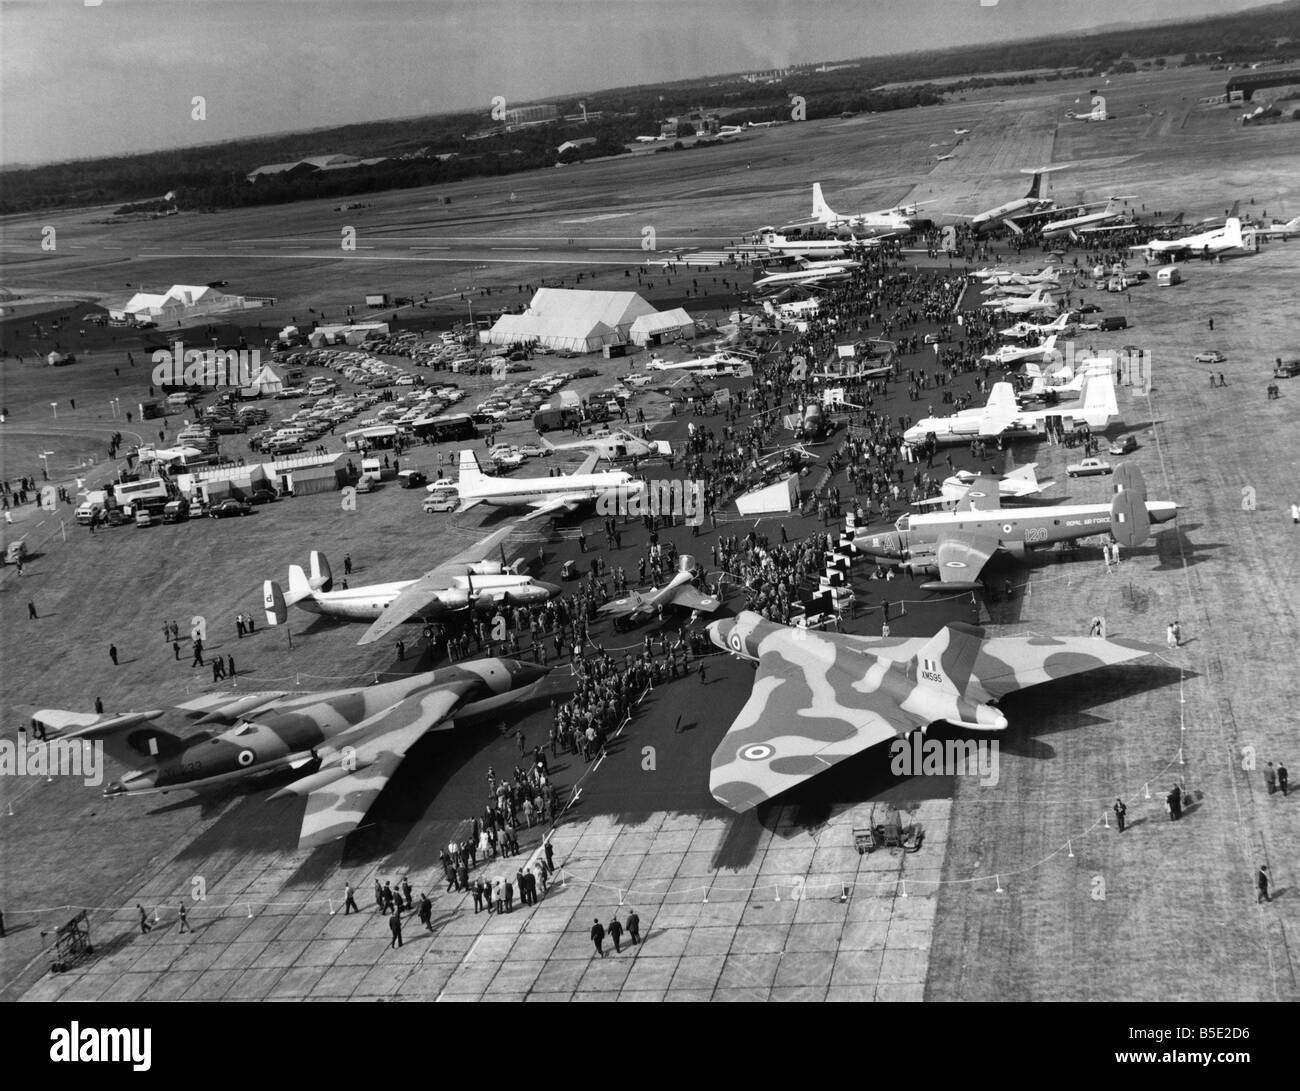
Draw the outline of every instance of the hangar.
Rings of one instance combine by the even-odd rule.
[[[207,285],[189,285],[175,284],[164,293],[136,292],[121,308],[110,308],[110,317],[116,320],[135,319],[148,319],[157,322],[177,321],[196,316],[212,314],[234,309],[242,309],[247,305],[244,297],[227,294]]]
[[[505,345],[520,343],[537,343],[554,349],[581,352],[596,352],[606,345],[627,342],[636,320],[658,314],[654,307],[634,292],[541,288],[535,294],[523,314],[503,314],[490,329],[479,334],[483,344]]]
[[[1263,89],[1295,86],[1300,87],[1300,70],[1288,69],[1287,70],[1253,71],[1234,76],[1227,81],[1225,89],[1230,101],[1236,101],[1233,97],[1234,92],[1240,92],[1244,101],[1251,101],[1255,92]]]
[[[637,345],[654,345],[676,340],[693,338],[696,332],[694,319],[682,308],[676,308],[670,311],[665,311],[639,317],[633,322],[630,331],[630,340]]]

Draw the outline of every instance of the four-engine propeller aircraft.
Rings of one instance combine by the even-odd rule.
[[[785,627],[747,611],[707,626],[711,641],[720,648],[758,664],[750,697],[711,757],[710,790],[715,800],[741,814],[872,746],[905,737],[938,721],[981,732],[1007,730],[1008,720],[993,703],[1015,690],[1153,654],[1159,649],[1136,641],[1079,637],[985,637],[980,630],[961,624],[948,625],[932,638],[874,638]]]
[[[904,432],[904,442],[921,446],[932,434],[938,444],[966,443],[973,439],[1042,435],[1048,418],[1060,418],[1064,428],[1069,432],[1077,423],[1084,422],[1093,430],[1103,429],[1119,414],[1110,361],[1100,358],[1084,371],[1079,386],[1079,401],[1038,410],[1020,409],[1013,384],[1006,382],[995,383],[985,406],[959,411],[949,416],[923,418]]]
[[[351,833],[361,822],[410,749],[429,731],[451,729],[459,722],[535,699],[549,668],[507,659],[476,659],[386,683],[311,693],[212,694],[175,707],[183,719],[203,730],[185,735],[154,723],[168,713],[162,708],[135,713],[94,715],[54,709],[37,710],[33,719],[65,738],[101,742],[108,755],[134,770],[104,790],[107,796],[212,787],[273,770],[314,767],[310,773],[275,794],[307,796],[298,847],[311,848]]]
[[[1107,202],[1098,202],[1102,206],[1101,211],[1087,213],[1082,210],[1095,206],[1086,204],[1075,206],[1079,214],[1066,218],[1052,221],[1043,225],[1040,232],[1043,238],[1050,238],[1065,234],[1072,234],[1082,229],[1093,227],[1119,220],[1127,214],[1120,202],[1136,199],[1133,195],[1111,197]]]
[[[1109,504],[1083,504],[1001,509],[993,505],[999,490],[995,477],[977,478],[964,500],[955,511],[901,515],[892,532],[860,532],[853,540],[854,549],[878,562],[896,565],[914,573],[937,573],[939,578],[920,584],[922,590],[964,591],[981,589],[980,574],[993,554],[1000,551],[1023,557],[1027,550],[1109,531],[1118,543],[1130,549],[1148,539],[1151,523],[1163,523],[1176,517],[1177,505],[1171,501],[1147,501],[1145,483],[1136,465],[1125,463],[1114,474],[1115,493]]]
[[[1032,175],[1032,181],[1025,197],[1013,200],[971,216],[956,214],[960,218],[969,219],[972,227],[977,232],[990,229],[999,224],[1003,224],[1016,233],[1023,233],[1016,221],[1017,218],[1024,218],[1029,214],[1046,212],[1056,207],[1053,199],[1041,196],[1042,177],[1047,173],[1063,169],[1063,165],[1024,169],[1020,172]]]
[[[1249,243],[1244,238],[1242,223],[1238,211],[1238,202],[1234,204],[1224,226],[1177,239],[1153,239],[1146,243],[1129,247],[1134,251],[1142,251],[1153,257],[1185,255],[1190,257],[1207,254],[1216,255],[1235,250],[1249,250],[1258,244],[1253,237]]]
[[[717,597],[700,592],[692,585],[698,574],[698,566],[694,557],[682,553],[679,559],[679,570],[662,588],[651,588],[645,592],[633,591],[623,598],[614,600],[599,606],[598,613],[615,618],[615,628],[627,627],[657,612],[660,607],[677,606],[687,609],[713,613],[719,608],[720,602]]]
[[[460,501],[459,513],[479,503],[504,507],[530,507],[532,511],[525,520],[564,510],[570,512],[603,496],[614,495],[625,497],[644,492],[644,484],[626,471],[591,472],[599,460],[599,452],[593,452],[574,474],[560,477],[502,478],[484,474],[473,451],[463,449],[459,455],[459,476],[457,485]]]
[[[840,214],[831,209],[825,200],[820,183],[813,183],[813,220],[831,230],[847,231],[853,234],[881,238],[896,235],[903,235],[926,228],[931,221],[918,215],[918,206],[901,206],[855,214]]]

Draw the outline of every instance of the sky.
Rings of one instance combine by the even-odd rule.
[[[1124,22],[1195,17],[1260,6],[1259,0],[0,0],[0,164],[27,164],[197,144],[264,134],[481,107],[486,117],[494,95],[511,103],[614,87],[1082,30]]]

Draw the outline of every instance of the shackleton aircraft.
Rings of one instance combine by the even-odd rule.
[[[667,441],[656,441],[639,438],[625,429],[603,430],[571,441],[555,443],[542,436],[539,442],[550,451],[587,450],[596,452],[602,460],[610,461],[671,455],[671,444]]]
[[[941,483],[941,496],[919,500],[914,506],[920,508],[939,507],[945,510],[955,510],[961,502],[966,501],[972,506],[978,502],[981,497],[969,495],[976,480],[988,484],[991,475],[980,475],[963,470],[947,478]],[[997,482],[997,492],[994,499],[1000,502],[1021,500],[1040,493],[1055,484],[1054,479],[1038,482],[1036,475],[1037,463],[1030,463],[1004,474]]]
[[[786,627],[749,611],[708,625],[709,638],[718,648],[758,664],[750,696],[711,757],[710,794],[726,808],[742,814],[869,748],[945,722],[976,732],[1005,731],[1010,724],[995,702],[1017,690],[1155,654],[1160,649],[1136,641],[1087,637],[985,637],[980,629],[952,623],[930,638],[877,638]]]
[[[1152,257],[1185,255],[1194,256],[1205,254],[1215,255],[1235,250],[1248,250],[1257,245],[1254,238],[1248,243],[1244,236],[1242,222],[1238,214],[1238,202],[1234,204],[1224,226],[1177,239],[1153,239],[1146,243],[1133,246],[1129,250],[1145,252]]]
[[[624,598],[613,600],[598,607],[598,613],[615,618],[615,628],[625,627],[657,612],[660,607],[678,606],[687,609],[713,613],[719,608],[720,602],[717,597],[700,592],[692,583],[700,573],[694,557],[682,553],[679,558],[679,570],[662,588],[651,588],[644,592],[634,590]]]
[[[625,471],[592,472],[600,457],[598,452],[593,452],[573,474],[561,477],[503,478],[484,474],[473,451],[463,449],[459,455],[459,475],[457,486],[460,499],[458,514],[479,503],[502,507],[527,507],[533,510],[523,519],[531,519],[563,510],[570,512],[610,494],[626,497],[644,492],[644,483]]]
[[[939,444],[967,443],[974,439],[1042,435],[1048,418],[1059,418],[1067,432],[1080,423],[1087,423],[1092,430],[1104,429],[1118,413],[1110,361],[1100,357],[1095,364],[1084,368],[1078,401],[1040,410],[1024,410],[1019,407],[1013,385],[1008,382],[995,382],[985,406],[960,411],[949,416],[924,418],[904,432],[904,442],[914,446],[922,445],[932,433]]]
[[[373,623],[358,642],[359,646],[373,643],[413,616],[427,622],[470,609],[488,612],[507,606],[540,604],[560,593],[560,587],[535,579],[522,570],[522,561],[506,566],[502,542],[518,527],[510,523],[417,579],[335,589],[329,562],[322,552],[311,552],[309,578],[300,566],[290,566],[288,595],[276,581],[264,581],[264,604],[268,626],[285,623],[290,604],[308,612],[344,620],[365,620]],[[490,559],[492,549],[502,549],[501,561]]]
[[[305,795],[307,802],[298,847],[311,848],[351,833],[361,822],[410,749],[429,731],[451,729],[459,722],[537,699],[548,668],[507,659],[486,657],[385,683],[320,692],[278,692],[209,694],[174,708],[185,724],[204,729],[186,734],[154,723],[169,713],[164,708],[135,713],[94,715],[54,709],[37,710],[32,718],[66,738],[102,743],[106,753],[133,771],[104,789],[111,796],[206,788],[285,768],[312,771],[272,796]]]
[[[1151,524],[1165,522],[1176,517],[1177,505],[1170,501],[1147,501],[1145,483],[1136,465],[1124,463],[1114,473],[1115,494],[1109,504],[1080,504],[1001,509],[991,505],[999,490],[995,477],[974,480],[969,493],[955,511],[901,515],[892,532],[861,532],[852,540],[855,551],[883,564],[893,564],[916,574],[937,574],[938,578],[920,584],[924,591],[964,591],[981,589],[980,573],[993,555],[1000,551],[1023,558],[1028,550],[1109,531],[1118,543],[1129,548],[1142,544],[1148,538]]]
[[[825,200],[820,183],[813,183],[813,220],[829,229],[876,237],[908,234],[928,227],[930,220],[918,215],[918,206],[903,206],[854,214],[840,214],[831,209]]]

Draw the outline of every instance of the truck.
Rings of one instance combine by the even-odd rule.
[[[581,409],[572,407],[547,404],[538,408],[533,415],[532,421],[534,429],[541,434],[551,430],[560,430],[571,427],[581,421]]]
[[[390,305],[391,296],[387,293],[372,293],[365,296],[365,302],[366,306],[376,308],[384,308]]]

